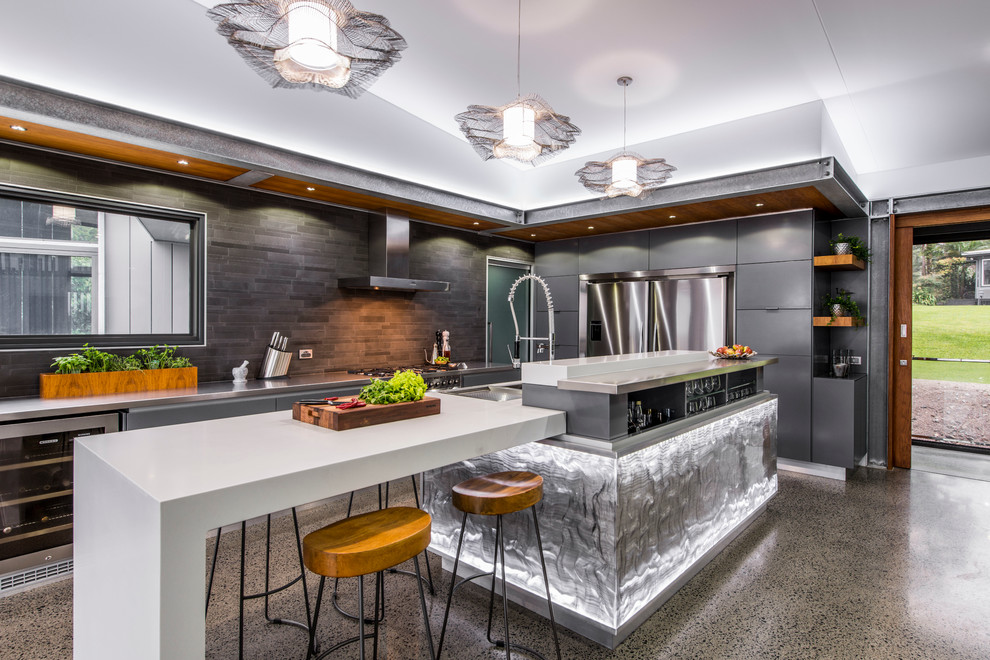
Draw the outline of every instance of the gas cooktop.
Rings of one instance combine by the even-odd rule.
[[[456,366],[438,365],[410,365],[408,366],[384,367],[366,368],[350,369],[346,372],[353,374],[365,375],[377,378],[390,378],[397,372],[410,370],[422,375],[426,375],[451,372],[456,370]]]

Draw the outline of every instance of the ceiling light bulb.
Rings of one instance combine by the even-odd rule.
[[[476,221],[474,222],[473,223],[474,226],[479,226],[480,224],[481,223]]]
[[[594,228],[594,226],[588,226],[589,231],[590,230],[593,230]]]
[[[27,130],[26,128],[20,125],[10,125],[10,129],[17,131],[23,132]]]
[[[316,190],[316,188],[314,187],[308,186],[306,189],[306,190],[311,192]]]
[[[535,125],[536,113],[534,108],[522,103],[518,103],[505,108],[502,113],[503,133],[503,139],[494,146],[493,151],[495,158],[511,158],[526,162],[530,161],[540,155],[542,148],[535,140]]]
[[[678,216],[674,215],[670,215],[669,217],[670,219],[674,219]]]
[[[177,161],[178,164],[183,165],[188,165],[189,163],[188,161],[184,159],[181,159]]]
[[[290,4],[285,15],[288,31],[288,46],[274,52],[274,66],[287,81],[297,83],[315,83],[335,88],[343,87],[350,79],[350,59],[340,54],[338,48],[338,28],[335,21],[336,15],[328,6],[317,2],[301,1]]]
[[[764,203],[756,203],[755,205],[756,207],[760,207],[764,206]]]

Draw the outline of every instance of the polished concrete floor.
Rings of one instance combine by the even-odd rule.
[[[990,483],[927,472],[860,468],[845,482],[781,472],[779,493],[766,513],[613,652],[562,629],[562,656],[567,660],[689,658],[990,658]],[[0,657],[5,660],[71,657],[71,580],[64,580],[0,598]],[[386,577],[389,601],[380,657],[396,660],[428,657],[413,579],[400,574]],[[222,559],[207,624],[209,658],[236,658],[236,559],[239,549],[238,534],[224,534],[220,550]],[[472,586],[456,602],[443,656],[453,660],[505,657],[486,644],[487,594]],[[304,658],[305,633],[288,627],[263,624],[260,601],[248,604],[246,658]],[[510,611],[513,639],[553,655],[546,621],[514,607]],[[318,634],[326,643],[353,634],[356,625],[327,610]],[[435,636],[439,632],[448,574],[441,574],[437,557],[431,558],[439,595],[427,598]],[[290,518],[282,517],[275,522],[276,564],[291,565]],[[345,502],[338,500],[302,513],[304,532],[341,513]],[[295,587],[273,599],[272,611],[305,617],[300,593]],[[252,568],[249,589],[260,584],[259,561],[264,527],[256,526],[248,533]],[[357,658],[357,648],[353,644],[332,657]],[[349,580],[341,600],[353,599],[353,580]],[[372,492],[364,492],[362,506],[373,504]],[[407,486],[397,497],[406,501],[410,492]]]

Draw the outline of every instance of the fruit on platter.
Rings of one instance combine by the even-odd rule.
[[[722,358],[736,358],[734,359],[746,358],[756,354],[748,345],[734,344],[730,346],[722,346],[711,352],[712,355]]]
[[[434,360],[435,365],[436,364],[445,364],[449,363],[449,357],[439,356]]]

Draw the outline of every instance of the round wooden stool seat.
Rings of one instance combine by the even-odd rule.
[[[506,471],[472,478],[461,482],[452,487],[452,504],[462,512],[485,515],[498,515],[516,512],[531,507],[542,499],[543,491],[543,478],[535,473],[524,471]]]
[[[411,507],[392,507],[346,518],[306,535],[303,540],[303,555],[305,566],[318,575],[335,578],[355,577],[379,572],[409,560],[425,550],[431,542],[431,517],[427,512]]]

